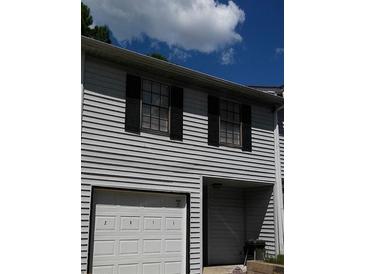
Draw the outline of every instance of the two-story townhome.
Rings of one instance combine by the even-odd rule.
[[[205,266],[243,264],[245,241],[252,239],[265,240],[267,255],[272,256],[283,252],[283,220],[282,165],[278,116],[283,107],[283,97],[254,88],[241,85],[88,38],[82,37],[81,83],[82,87],[82,113],[81,238],[81,273],[145,274],[202,273]]]

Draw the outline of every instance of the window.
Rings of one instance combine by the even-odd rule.
[[[153,81],[147,80],[143,80],[142,87],[142,128],[145,129],[156,131],[164,133],[168,133],[169,129],[169,87]]]
[[[230,101],[220,100],[220,143],[231,146],[237,146],[237,147],[241,145],[241,137],[240,108],[239,104]]]

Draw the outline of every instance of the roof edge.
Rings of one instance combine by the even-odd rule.
[[[252,87],[247,86],[230,81],[178,65],[158,59],[136,52],[99,41],[85,36],[81,36],[81,47],[87,52],[98,51],[99,54],[107,56],[111,54],[114,58],[118,58],[122,61],[127,61],[141,65],[146,66],[163,71],[190,78],[207,85],[213,85],[218,88],[227,89],[232,91],[239,92],[249,97],[269,103],[282,105],[284,101],[282,97],[266,93],[258,90]]]

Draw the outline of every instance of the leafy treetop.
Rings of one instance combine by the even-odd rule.
[[[88,37],[105,42],[110,44],[111,42],[109,35],[110,37],[110,31],[108,27],[109,26],[103,25],[105,26],[96,26],[93,28],[91,28],[92,22],[93,24],[93,19],[90,13],[90,9],[88,6],[81,2],[81,34]]]

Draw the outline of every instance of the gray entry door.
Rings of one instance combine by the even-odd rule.
[[[94,218],[92,270],[93,274],[169,274],[186,273],[186,199],[184,195],[166,194],[159,194],[146,192],[103,190],[97,190],[94,196]]]
[[[243,251],[245,239],[245,228],[244,217],[245,213],[242,189],[238,188],[222,187],[218,189],[209,186],[208,191],[208,200],[207,207],[208,218],[207,229],[208,235],[207,239],[208,243],[208,256],[207,265],[220,265],[243,264]]]

